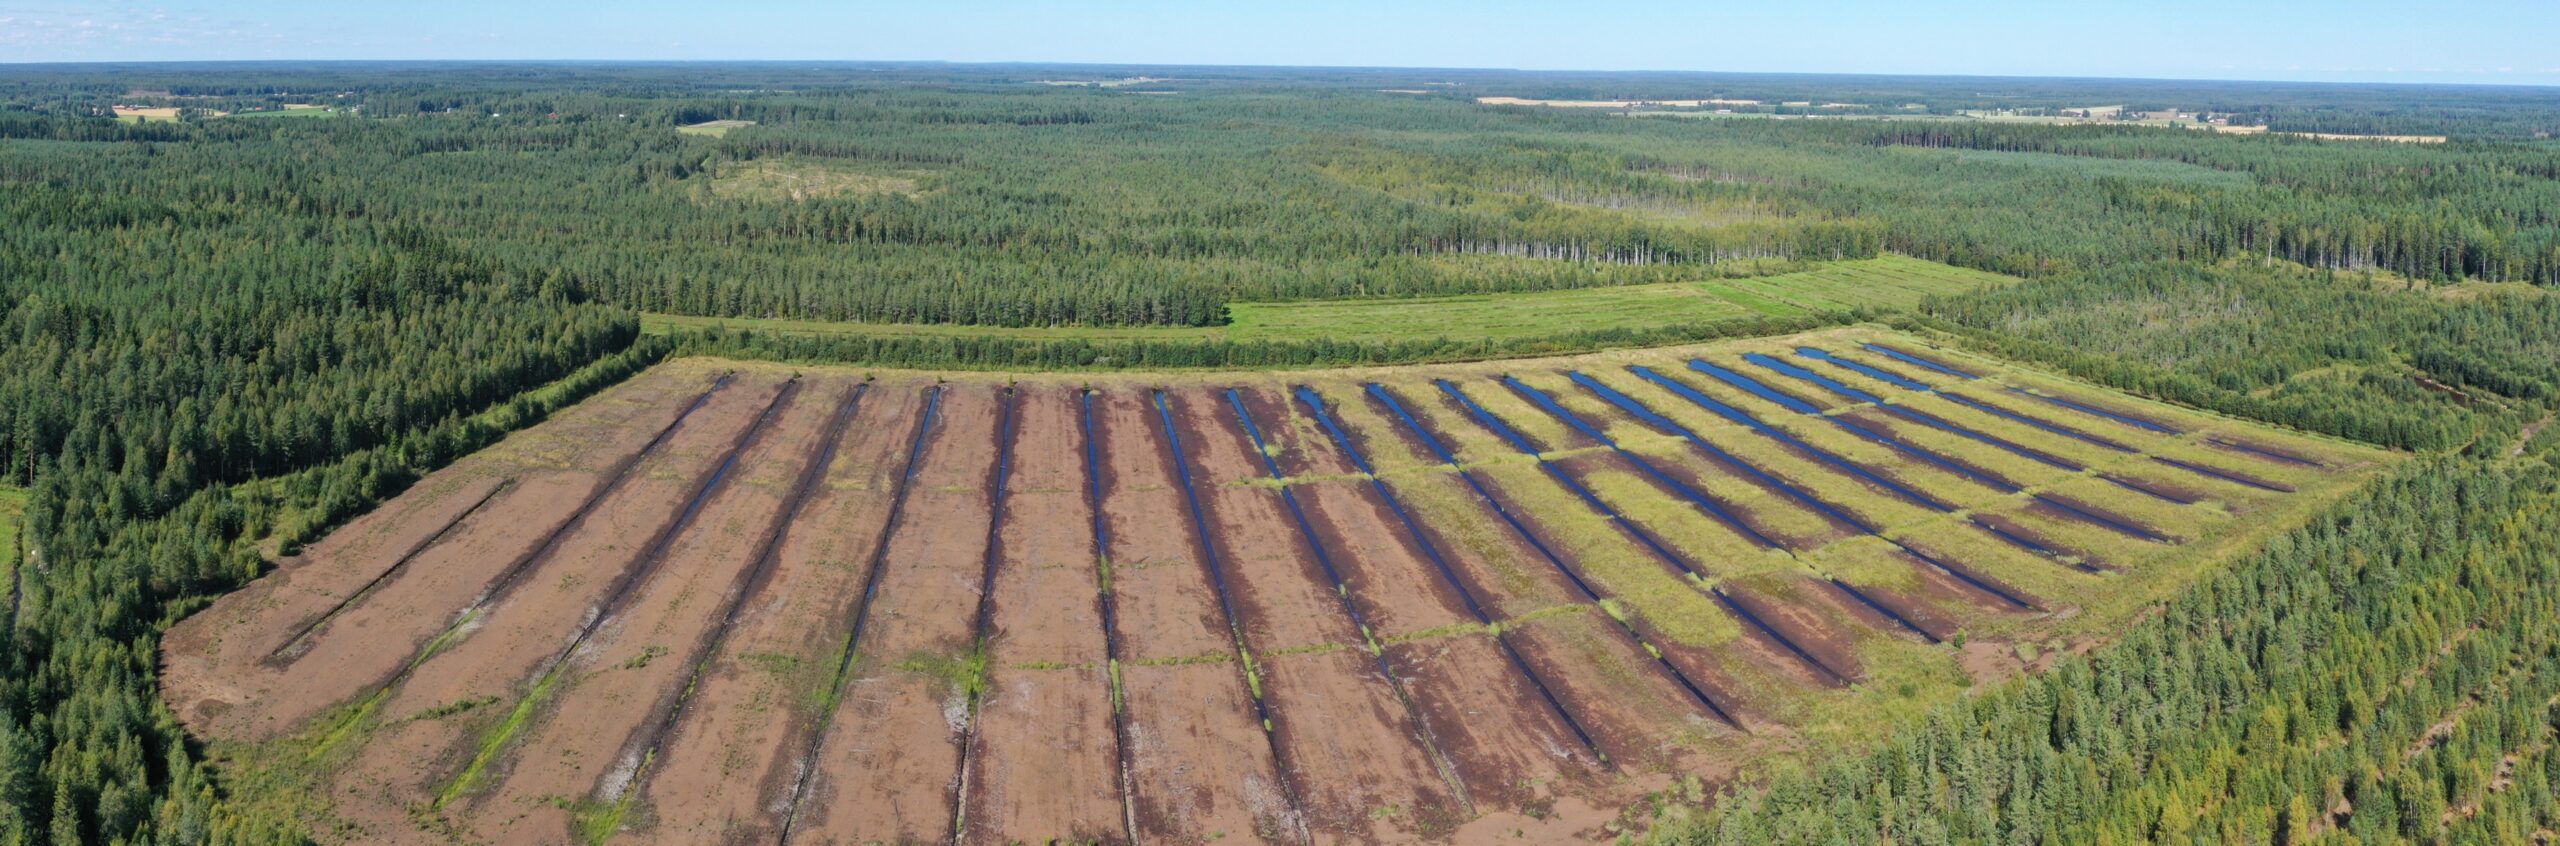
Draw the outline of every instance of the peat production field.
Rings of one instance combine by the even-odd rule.
[[[1789,336],[1498,363],[1268,373],[942,374],[690,359],[668,362],[436,474],[173,628],[163,642],[163,691],[189,730],[246,772],[303,790],[316,832],[338,842],[854,843],[859,842],[1548,842],[1612,837],[1647,792],[1695,792],[1795,756],[1842,748],[1968,689],[2089,647],[2186,584],[2363,483],[2397,454],[2148,401],[1873,327],[1855,326]]]

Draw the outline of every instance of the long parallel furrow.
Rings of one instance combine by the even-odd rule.
[[[1727,528],[1764,548],[1781,549],[1783,545],[1743,520],[1723,502],[1664,472],[1622,447],[1599,429],[1573,414],[1544,393],[1506,376],[1501,379],[1504,385],[1578,432],[1602,445]],[[1454,386],[1443,379],[1441,383],[1444,391],[1453,390]],[[1464,400],[1472,406],[1472,398]],[[1734,466],[1745,467],[1736,461]]]
[[[780,389],[748,428],[732,442],[712,473],[696,484],[673,519],[652,536],[637,557],[620,572],[566,645],[543,662],[526,694],[516,704],[511,718],[502,722],[497,730],[483,739],[470,762],[437,796],[431,805],[440,810],[474,788],[489,766],[509,749],[516,733],[529,721],[522,718],[537,711],[557,684],[574,656],[606,622],[615,619],[632,590],[651,576],[679,535],[691,525],[703,507],[729,477],[740,455],[764,433],[776,412],[797,394],[801,383],[795,378]]]
[[[2099,477],[2120,487],[2164,501],[2180,505],[2192,505],[2199,501],[2195,498],[2165,489],[2154,483],[2149,483],[2109,473],[2099,473]]]
[[[2087,471],[2087,467],[1929,415],[1886,402],[1881,398],[1781,360],[1755,353],[1744,356],[1749,361],[1793,378],[1815,384],[1835,394],[1962,436],[2075,473]],[[1797,355],[1827,362],[1855,372],[1870,372],[1892,383],[1942,398],[1975,411],[2053,434],[2130,455],[2143,455],[2138,448],[2069,426],[2026,415],[1913,380],[1842,359],[1813,348],[1800,348]],[[2191,502],[2111,474],[2098,475],[2121,486],[2183,505]],[[2165,462],[2200,475],[2221,478],[2195,465]]]
[[[1960,379],[1971,380],[1980,378],[1976,375],[1942,362],[1884,345],[1868,342],[1861,344],[1862,348],[1917,367]]]
[[[2157,455],[2151,457],[2153,461],[2181,469],[2195,474],[2265,491],[2277,493],[2295,493],[2297,489],[2289,485],[2264,480],[2236,472]]]
[[[999,402],[999,424],[997,428],[997,456],[989,488],[991,493],[990,518],[986,536],[979,595],[973,618],[970,641],[975,652],[983,656],[988,651],[987,630],[993,613],[997,574],[1004,549],[1002,537],[1019,396],[1015,389],[1007,387]],[[981,687],[968,690],[966,710],[957,734],[958,776],[953,782],[951,804],[955,811],[951,838],[956,844],[966,832],[966,792],[971,773],[973,742],[985,691]]]
[[[267,660],[273,662],[285,659],[299,647],[305,644],[317,631],[369,597],[381,586],[404,572],[415,559],[441,542],[498,496],[512,487],[517,480],[510,478],[501,482],[465,510],[455,516],[427,537],[414,544],[383,570],[325,612],[299,628],[268,654]]]
[[[2096,405],[2012,386],[2005,388],[2010,393],[2031,398],[2063,408],[2153,433],[2174,436],[2185,434],[2183,430],[2130,414],[2101,407]]]
[[[1939,513],[1954,512],[1954,506],[1831,452],[1824,450],[1729,406],[1690,391],[1681,395],[1697,404],[1834,470],[1880,488],[1903,500]],[[1718,458],[1737,464],[1745,463],[1723,450],[1707,444],[1702,439],[1620,392],[1579,371],[1567,371],[1567,378],[1588,391],[1600,396],[1647,423],[1666,430],[1675,430],[1686,439],[1708,450]]]
[[[1362,648],[1370,654],[1379,677],[1384,680],[1415,729],[1427,754],[1468,815],[1474,815],[1473,805],[1453,766],[1401,677],[1395,673],[1369,622],[1352,599],[1352,588],[1340,573],[1267,444],[1238,390],[1231,388],[1224,392],[1270,478],[1279,485],[1278,492],[1331,585],[1341,611],[1362,636]]]
[[[2012,545],[2087,573],[2093,574],[2104,572],[2103,568],[2081,560],[2080,556],[2052,546],[2037,539],[1988,521],[1976,516],[1966,518],[1969,524]]]
[[[1735,388],[1776,402],[1791,411],[1827,422],[1855,436],[1884,446],[1932,467],[2005,494],[2020,493],[2024,487],[2001,475],[1969,466],[1950,457],[1838,416],[1826,415],[1811,405],[1737,373],[1693,360],[1691,366]],[[1718,410],[1722,403],[1702,403],[1697,398],[1705,395],[1688,385],[1643,365],[1628,365],[1629,372],[1710,410]]]
[[[378,703],[388,692],[399,687],[437,648],[447,645],[484,611],[553,554],[600,503],[623,486],[632,477],[634,468],[653,454],[697,411],[729,383],[734,374],[724,372],[635,453],[605,469],[604,482],[589,494],[570,515],[547,532],[541,542],[507,566],[435,636],[416,646],[394,675],[359,699],[368,703]],[[353,718],[359,722],[370,715],[372,704],[357,708]]]
[[[790,535],[790,528],[833,463],[870,384],[864,382],[849,390],[822,431],[815,457],[804,460],[803,469],[784,500],[784,504],[765,529],[751,563],[730,588],[728,601],[717,618],[718,622],[688,656],[686,681],[667,700],[652,708],[654,717],[628,757],[621,784],[600,783],[597,793],[607,801],[622,804],[642,794],[652,768],[751,600],[761,594],[780,558],[780,552]]]
[[[845,642],[819,715],[806,740],[795,769],[792,791],[782,809],[777,843],[788,843],[811,785],[814,768],[833,727],[834,706],[856,667],[861,637],[877,594],[889,544],[898,529],[938,411],[943,389],[938,385],[926,388],[926,406],[913,431],[907,457],[892,494],[889,514],[868,558],[864,588],[854,610]]]
[[[1751,352],[1743,357],[1746,361],[1789,377],[1812,384],[1849,401],[1869,404],[1890,414],[1994,447],[2042,464],[2075,473],[2085,471],[2084,465],[1949,421],[1935,415],[1887,402],[1881,397],[1772,356]],[[2137,452],[2133,447],[2014,413],[1953,393],[1931,390],[1932,394],[1975,410],[2125,453]],[[1693,359],[1689,367],[1712,376],[1733,372]]]
[[[1086,490],[1094,540],[1093,555],[1099,572],[1098,595],[1107,666],[1105,695],[1111,707],[1116,769],[1120,776],[1124,824],[1130,844],[1139,843],[1134,779],[1131,767],[1129,728],[1123,695],[1119,687],[1121,656],[1118,634],[1117,608],[1111,576],[1109,519],[1104,511],[1100,439],[1095,436],[1092,402],[1095,393],[1088,389],[1079,393],[1080,427],[1084,443]]]
[[[1659,414],[1640,402],[1576,371],[1567,375],[1578,384],[1640,420],[1679,437],[1709,454],[1719,456],[1792,493],[1798,500],[1812,505],[1838,519],[1847,520],[1870,535],[1883,536],[1876,526],[1831,503],[1725,453],[1692,430]],[[1784,443],[1792,444],[1809,455],[1827,456],[1833,465],[1857,468],[1846,459],[1815,448],[1740,411],[1674,381],[1663,385],[1690,401]],[[1971,523],[1996,538],[2058,563],[2065,560],[2065,554],[2011,532],[1995,529],[1979,520]],[[2083,564],[2070,563],[2084,572],[2097,572]],[[1955,511],[1951,505],[1937,509],[1943,514]]]
[[[416,645],[393,674],[355,699],[357,703],[328,734],[343,737],[372,722],[376,709],[419,670],[429,658],[464,635],[468,627],[527,574],[546,561],[604,500],[623,487],[641,462],[652,455],[718,392],[728,385],[734,373],[722,373],[637,451],[606,469],[602,481],[567,517],[551,528],[534,548],[510,563],[434,636]]]
[[[1706,584],[1708,574],[1684,557],[1675,553],[1639,524],[1616,509],[1560,467],[1548,460],[1531,441],[1482,407],[1451,381],[1439,380],[1434,383],[1469,413],[1470,417],[1536,463],[1549,476],[1664,563],[1682,572],[1694,584]],[[1933,644],[1939,639],[1900,613],[1833,575],[1814,569],[1810,563],[1785,546],[1773,546],[1855,601]],[[1421,428],[1383,386],[1372,384],[1369,390],[1391,404],[1410,425]],[[1744,608],[1742,617],[1757,622]]]
[[[2023,494],[2078,521],[2140,538],[2153,539],[2160,537],[2125,518],[2038,491],[2032,491],[2005,478],[1967,466],[1953,458],[1836,416],[1818,414],[1799,402],[1785,406],[1798,411],[1950,473],[2005,494]],[[1699,406],[1723,414],[1741,412],[1711,398],[1692,387],[1642,365],[1630,365],[1628,371]],[[1774,395],[1774,390],[1741,374],[1693,361],[1691,366],[1733,386],[1761,396]],[[2011,543],[2032,549],[2043,546],[1994,529]]]
[[[1546,461],[1544,454],[1539,454],[1539,448],[1520,433],[1484,408],[1447,378],[1438,380],[1439,389],[1458,403],[1477,424],[1490,431],[1532,461],[1539,461],[1539,469],[1544,469],[1546,476],[1556,480],[1556,485],[1561,485],[1573,495],[1612,523],[1629,538],[1636,538],[1637,544],[1674,569],[1678,569],[1691,585],[1705,585],[1705,589],[1727,610],[1751,624],[1751,628],[1774,641],[1799,659],[1831,677],[1842,677],[1820,661],[1815,661],[1810,653],[1768,623],[1736,601],[1718,585],[1709,585],[1708,573],[1681,554],[1676,554],[1650,532],[1616,508],[1580,482],[1551,461]],[[1812,566],[1812,561],[1805,561],[1796,551],[1773,541],[1764,541],[1766,548],[1781,551],[1817,577],[1823,577],[1823,585],[1829,585],[1840,592],[1886,618],[1894,621],[1894,626],[1901,626],[1932,643],[1938,643],[1938,638],[1926,628],[1922,628],[1897,610],[1893,610],[1856,587]],[[1604,437],[1600,439],[1600,444],[1608,444],[1612,452],[1646,475],[1684,492],[1695,502],[1696,495],[1685,485],[1681,485],[1641,456],[1618,449],[1618,445]],[[1567,412],[1567,426],[1581,426],[1584,433],[1597,433],[1597,428],[1589,428],[1575,415]],[[1385,392],[1385,387],[1372,386],[1372,391],[1389,402],[1395,402],[1395,397]],[[1404,408],[1398,408],[1398,413],[1417,431],[1421,431],[1421,423],[1402,412]]]
[[[1594,588],[1576,566],[1569,564],[1531,530],[1439,441],[1420,429],[1391,397],[1382,397],[1392,411],[1427,448],[1459,477],[1485,506],[1511,528],[1515,535],[1540,555],[1589,602],[1599,604],[1615,595],[1605,596]],[[1748,730],[1735,716],[1667,658],[1666,654],[1630,619],[1609,615],[1633,644],[1652,657],[1660,669],[1710,715],[1738,730]],[[1323,407],[1324,399],[1311,388],[1299,387],[1295,392],[1310,406]]]
[[[2218,436],[2207,436],[2203,441],[2209,445],[2273,462],[2309,468],[2326,469],[2329,465],[2313,459],[2265,447]]]
[[[1773,480],[1782,492],[1822,514],[1850,526],[1861,533],[1881,539],[1914,558],[1984,593],[2016,607],[2040,610],[2035,604],[1964,570],[1883,533],[1881,528],[1794,485],[1765,475],[1763,480]],[[1505,383],[1550,414],[1566,420],[1579,419],[1551,397],[1515,379],[1504,377]],[[1641,416],[1664,421],[1675,434],[1688,431],[1603,385],[1601,396],[1633,414],[1641,409]],[[1690,433],[1686,436],[1690,443],[1717,455],[1723,452]],[[1641,466],[1647,464],[1631,452],[1615,447],[1611,447]],[[1735,465],[1757,473],[1766,473],[1736,460]],[[1597,428],[1584,423],[1586,431],[1597,432]]]
[[[2125,454],[2144,454],[2137,448],[2072,427],[2023,414],[1938,389],[1932,385],[1808,347],[1798,347],[1797,356],[1821,361],[1916,392],[1939,396],[1974,410]],[[2175,438],[2186,434],[2181,430],[2085,404],[2007,386],[2006,391]],[[1770,368],[1815,383],[1844,396],[1851,396],[1917,420],[1924,417],[1829,379],[1756,353],[1745,357]],[[2154,460],[2194,474],[2273,492],[2290,493],[2292,489],[2204,465],[2152,456]],[[2030,450],[1938,420],[1931,425],[2026,455]],[[2085,468],[2065,462],[2057,465],[2077,473]]]
[[[608,481],[587,498],[569,517],[547,534],[542,542],[503,571],[473,604],[474,609],[483,608],[503,597],[507,591],[556,551],[602,501],[617,490],[633,476],[632,472],[642,460],[653,454],[696,412],[732,380],[734,373],[722,373],[711,386],[698,396],[672,421],[652,437],[639,452],[622,460],[606,470]]]
[[[1534,671],[1472,591],[1465,585],[1393,491],[1376,473],[1363,455],[1322,407],[1310,409],[1329,438],[1366,478],[1372,490],[1395,514],[1409,537],[1431,562],[1445,585],[1457,594],[1466,608],[1485,629],[1516,671],[1537,691],[1544,702],[1585,748],[1593,753],[1604,766],[1611,765],[1607,753],[1600,749],[1581,720],[1567,709],[1545,680]]]
[[[1293,771],[1278,736],[1274,715],[1263,693],[1254,662],[1254,654],[1232,596],[1212,531],[1198,494],[1185,447],[1173,419],[1169,399],[1163,389],[1153,391],[1154,403],[1171,451],[1177,478],[1187,501],[1196,540],[1230,634],[1241,675],[1278,772],[1275,780],[1293,819],[1304,819],[1304,803],[1289,773]],[[1301,829],[1300,838],[1311,842],[1311,836]]]

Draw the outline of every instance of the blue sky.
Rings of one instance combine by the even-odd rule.
[[[1541,3],[1489,0],[1231,2],[948,0],[897,2],[593,0],[258,0],[127,2],[0,0],[0,61],[276,59],[753,59],[1020,61],[2019,75],[2560,84],[2560,0],[2455,0],[2440,3],[2270,0],[1991,0],[1929,4],[1883,0],[1759,0],[1755,2],[1631,0]]]

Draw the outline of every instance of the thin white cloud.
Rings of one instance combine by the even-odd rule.
[[[284,42],[284,35],[264,25],[235,20],[216,20],[200,14],[141,3],[109,2],[65,4],[51,7],[14,6],[0,10],[0,60],[147,60],[166,57],[176,48],[201,49],[223,47],[242,50],[271,50]]]

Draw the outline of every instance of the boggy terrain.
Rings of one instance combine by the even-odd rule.
[[[2085,648],[2226,559],[2358,485],[2394,455],[2114,393],[1876,328],[1852,327],[1785,337],[1505,363],[1283,373],[947,376],[687,359],[664,364],[435,475],[175,627],[164,641],[163,690],[185,724],[224,755],[313,792],[317,833],[344,842],[1469,842],[1608,838],[1637,798],[1682,782],[1747,777],[1773,757],[1835,748],[1967,688]]]

